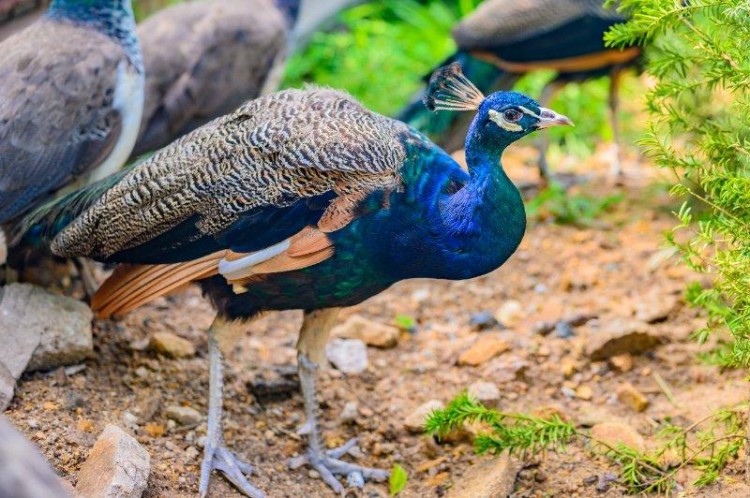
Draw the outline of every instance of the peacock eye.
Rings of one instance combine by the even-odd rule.
[[[521,112],[515,109],[509,109],[504,112],[504,119],[509,122],[515,122],[520,121],[523,115]]]

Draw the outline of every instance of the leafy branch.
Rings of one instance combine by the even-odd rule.
[[[603,454],[620,467],[620,482],[630,494],[651,493],[667,494],[676,487],[676,475],[683,467],[692,466],[701,472],[694,485],[703,486],[715,482],[724,468],[737,457],[747,438],[742,427],[746,409],[739,407],[729,410],[720,410],[684,428],[666,423],[659,435],[665,440],[657,450],[648,453],[620,444],[614,445],[592,436],[589,432],[561,419],[557,414],[545,417],[516,413],[508,413],[485,407],[470,397],[466,392],[462,392],[443,409],[434,411],[427,420],[425,427],[427,433],[441,438],[467,424],[482,424],[487,429],[475,437],[474,446],[478,454],[507,452],[524,459],[550,451],[563,452],[567,446],[577,440],[590,442],[590,448],[603,450]],[[670,462],[665,456],[669,450],[678,455],[677,463]],[[707,429],[699,431],[699,427],[708,425]]]

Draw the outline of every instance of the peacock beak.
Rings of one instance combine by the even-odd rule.
[[[542,129],[557,126],[574,126],[574,124],[568,117],[546,108],[540,108],[539,117],[539,121],[537,125],[537,129]]]

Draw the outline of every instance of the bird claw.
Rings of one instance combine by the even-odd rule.
[[[389,478],[390,473],[385,470],[365,467],[340,460],[340,458],[356,445],[358,439],[354,438],[338,448],[322,452],[314,452],[311,447],[306,454],[289,460],[288,465],[291,469],[297,469],[307,464],[319,473],[323,481],[331,487],[336,493],[341,494],[345,491],[343,486],[335,476],[345,476],[350,477],[349,482],[359,482],[363,480],[383,481]]]
[[[215,447],[206,446],[204,457],[201,470],[200,493],[200,498],[206,498],[208,491],[208,487],[211,471],[215,469],[219,471],[242,493],[251,498],[265,498],[265,494],[248,482],[246,475],[250,475],[253,471],[253,467],[240,459],[232,452],[221,444]]]

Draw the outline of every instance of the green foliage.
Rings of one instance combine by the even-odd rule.
[[[708,209],[708,216],[698,220],[687,202],[677,214],[680,223],[669,237],[670,242],[680,249],[688,265],[697,271],[714,276],[714,286],[696,293],[691,300],[708,310],[709,324],[702,336],[721,328],[729,329],[734,338],[733,349],[727,360],[730,365],[750,367],[750,190],[750,25],[750,4],[743,0],[692,0],[688,2],[655,0],[622,0],[621,7],[633,13],[632,22],[614,28],[607,36],[608,42],[616,46],[637,42],[650,43],[647,60],[648,71],[656,78],[656,84],[647,93],[647,107],[651,116],[649,133],[642,143],[659,165],[672,171],[675,179],[674,195],[700,200]]]
[[[350,9],[340,14],[338,28],[330,32],[316,32],[306,48],[289,59],[284,87],[299,87],[308,82],[344,89],[353,94],[369,108],[387,115],[395,114],[423,84],[422,77],[430,72],[433,67],[456,49],[450,35],[451,29],[460,18],[476,7],[480,0],[425,0],[376,0]]]
[[[527,212],[530,217],[545,219],[551,218],[557,223],[574,225],[583,227],[590,226],[596,219],[622,201],[624,196],[620,194],[599,198],[581,194],[569,194],[560,184],[553,183],[534,198],[527,203]]]
[[[417,323],[415,318],[411,316],[407,315],[399,314],[394,318],[394,322],[397,328],[411,332],[415,331]]]
[[[398,464],[394,464],[391,473],[389,480],[390,494],[391,496],[395,496],[405,489],[408,481],[408,475],[406,471],[402,466]]]
[[[695,485],[702,486],[715,482],[726,465],[736,458],[745,440],[744,423],[744,407],[721,410],[685,428],[666,422],[657,435],[663,441],[655,450],[647,453],[622,445],[613,446],[595,438],[555,415],[545,418],[515,413],[506,413],[485,407],[471,398],[466,392],[462,392],[443,409],[434,411],[425,422],[425,432],[442,438],[467,423],[480,423],[487,427],[487,432],[476,437],[474,445],[478,453],[500,453],[504,451],[524,457],[551,451],[564,451],[566,446],[576,440],[591,440],[591,448],[599,450],[620,468],[620,482],[629,494],[650,493],[667,494],[675,488],[677,472],[688,465],[701,471]],[[676,457],[665,458],[668,452]]]

